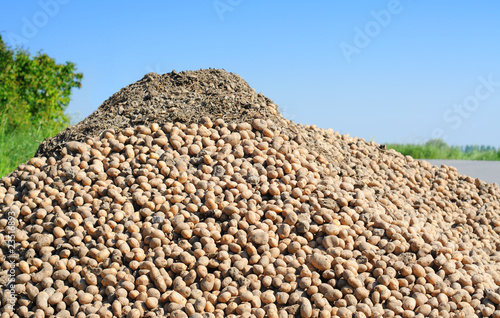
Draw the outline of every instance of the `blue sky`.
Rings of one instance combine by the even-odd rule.
[[[382,143],[395,142],[415,143],[438,137],[453,145],[484,144],[500,147],[500,22],[500,2],[430,1],[269,1],[227,0],[191,1],[108,1],[43,0],[39,1],[4,1],[0,13],[0,31],[5,41],[12,46],[20,44],[34,53],[41,49],[61,63],[72,60],[84,75],[83,88],[74,91],[68,112],[82,119],[92,113],[105,100],[121,88],[140,79],[146,72],[155,71],[159,73],[214,67],[237,73],[259,92],[263,93],[280,106],[285,116],[297,122],[315,125]]]

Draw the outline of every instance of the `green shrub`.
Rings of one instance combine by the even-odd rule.
[[[26,50],[21,48],[11,49],[3,40],[0,35],[0,173],[3,175],[31,157],[37,149],[38,145],[44,138],[51,137],[68,125],[71,120],[65,111],[70,101],[71,89],[81,87],[82,74],[76,72],[76,66],[72,63],[57,64],[55,60],[44,53],[40,52],[33,56]],[[19,140],[20,136],[27,140]]]

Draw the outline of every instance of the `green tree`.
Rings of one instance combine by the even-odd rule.
[[[69,124],[70,119],[64,112],[70,101],[71,88],[81,87],[82,74],[76,72],[76,67],[74,63],[68,62],[58,65],[55,60],[44,53],[40,52],[32,57],[29,52],[21,48],[12,49],[6,44],[0,35],[0,125],[4,133],[35,126],[44,126],[50,129],[61,129]]]
[[[82,74],[76,72],[76,67],[73,63],[57,64],[54,59],[41,52],[31,56],[26,50],[19,48],[13,49],[6,44],[0,35],[0,177],[5,175],[33,156],[41,141],[56,134],[69,124],[69,118],[64,112],[70,100],[71,88],[81,87]]]

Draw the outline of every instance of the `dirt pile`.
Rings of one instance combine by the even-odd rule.
[[[438,167],[384,149],[378,144],[310,126],[302,126],[283,119],[269,100],[252,92],[240,78],[216,69],[183,74],[213,74],[215,78],[191,85],[215,88],[229,76],[238,81],[250,97],[218,118],[214,110],[198,108],[199,117],[190,113],[196,106],[186,99],[169,107],[180,107],[161,118],[162,108],[149,101],[162,100],[161,105],[169,104],[169,89],[144,101],[152,74],[116,94],[83,123],[45,145],[60,145],[52,155],[36,157],[0,181],[0,239],[3,282],[16,279],[0,296],[3,315],[26,317],[194,317],[500,317],[500,188],[460,174],[453,167]],[[112,124],[97,121],[118,104],[119,96],[147,104],[150,110],[134,109]],[[190,94],[189,84],[168,84],[186,96]],[[215,100],[227,100],[222,96],[201,96],[202,100],[213,100],[212,109],[219,107]],[[9,270],[12,258],[17,261],[13,276]],[[17,254],[9,248],[12,234]],[[122,93],[127,90],[141,95],[134,97]],[[112,126],[125,121],[133,127]],[[12,294],[16,294],[15,305],[11,306]],[[171,72],[161,78],[176,78]]]
[[[37,152],[36,156],[48,156],[59,149],[68,141],[85,141],[88,137],[97,136],[107,129],[113,128],[118,130],[139,125],[148,125],[153,122],[161,124],[169,122],[198,123],[203,116],[208,116],[213,120],[221,118],[229,122],[238,122],[249,121],[255,118],[273,118],[274,124],[283,125],[284,120],[271,100],[261,94],[257,93],[238,75],[217,69],[206,69],[197,71],[173,72],[161,75],[154,73],[147,74],[140,80],[122,89],[107,100],[92,114],[76,125],[68,128],[53,138],[42,143]]]
[[[256,118],[271,120],[270,128],[275,129],[280,128],[282,133],[307,148],[323,154],[328,160],[335,160],[329,148],[315,133],[305,133],[301,126],[283,117],[274,103],[262,94],[256,92],[249,84],[236,74],[217,69],[205,69],[196,71],[171,72],[161,75],[154,73],[148,73],[140,80],[122,89],[107,100],[92,114],[76,125],[69,127],[55,137],[41,143],[35,157],[57,155],[67,141],[84,141],[90,137],[99,136],[104,130],[112,128],[118,131],[125,128],[140,125],[148,125],[153,122],[160,124],[179,122],[186,124],[199,123],[200,119],[205,116],[213,120],[222,119],[229,123],[250,122]]]

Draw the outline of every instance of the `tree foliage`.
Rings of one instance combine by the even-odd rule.
[[[0,35],[0,125],[4,130],[11,131],[35,125],[50,128],[62,128],[69,123],[69,118],[64,112],[70,101],[71,88],[81,87],[82,74],[76,72],[76,67],[74,63],[57,64],[55,60],[44,53],[40,52],[32,57],[26,50],[19,48],[13,49],[4,43]]]

